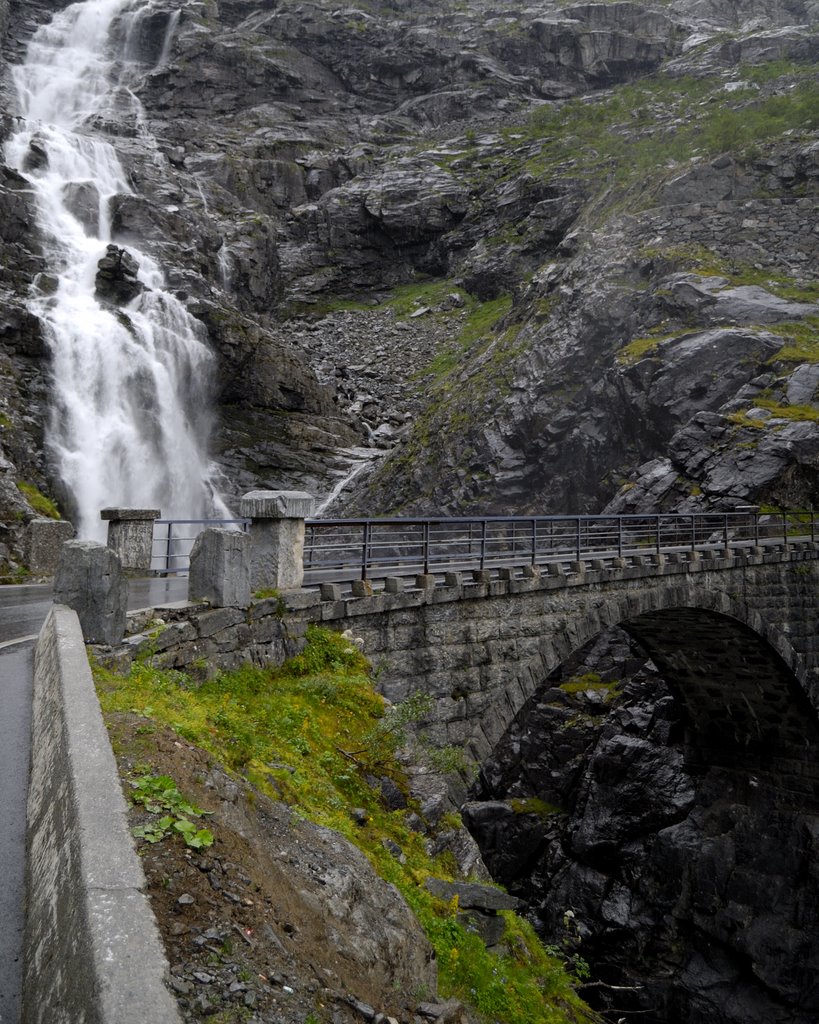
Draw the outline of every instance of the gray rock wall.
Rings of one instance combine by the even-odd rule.
[[[32,761],[28,806],[27,920],[24,942],[23,1024],[146,1024],[180,1024],[175,1003],[164,983],[168,968],[145,892],[145,880],[130,837],[119,777],[95,693],[76,613],[55,605],[42,630],[35,654]]]

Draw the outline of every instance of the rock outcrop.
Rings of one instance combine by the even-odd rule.
[[[256,486],[308,488],[322,499],[355,476],[356,492],[341,499],[350,511],[595,511],[605,506],[628,480],[632,504],[644,493],[641,465],[665,458],[701,503],[809,498],[809,468],[795,474],[803,482],[779,486],[784,465],[729,488],[671,454],[672,440],[701,414],[718,415],[736,429],[735,462],[750,442],[730,417],[743,416],[742,390],[770,372],[776,393],[806,395],[809,360],[793,352],[794,324],[815,331],[816,299],[809,285],[819,152],[797,102],[811,103],[801,68],[817,58],[816,12],[810,4],[634,3],[521,6],[376,4],[364,11],[317,2],[269,7],[229,0],[216,5],[155,3],[115,32],[128,60],[121,88],[87,125],[114,143],[133,188],[109,202],[113,246],[137,245],[164,267],[168,284],[204,324],[218,359],[219,392],[214,450],[231,495]],[[60,498],[59,473],[41,455],[47,424],[47,346],[25,296],[54,287],[32,232],[25,180],[2,167],[3,355],[12,361],[2,449],[17,475]],[[7,0],[5,54],[18,61],[29,36],[61,3]],[[793,105],[757,136],[709,117],[714,109],[750,109]],[[431,278],[444,282],[442,296],[409,312],[382,303],[390,289]],[[504,300],[503,315],[468,323],[441,299],[449,293],[477,304]],[[382,325],[417,338],[409,359],[381,359]],[[67,198],[78,221],[94,229],[99,197],[78,184]],[[325,309],[351,296],[366,302],[339,342],[337,312],[323,320]],[[782,451],[779,415],[757,427],[756,445]],[[371,387],[347,363],[354,349],[355,365],[379,365],[383,379]],[[2,136],[11,130],[15,102],[5,73]],[[136,278],[112,291],[102,291],[117,304],[133,298]],[[798,421],[801,452],[813,427],[805,412]],[[660,69],[668,76],[642,88],[631,84]],[[697,367],[707,351],[709,380]],[[49,160],[42,146],[29,159]]]
[[[484,770],[475,797],[463,810],[492,874],[523,898],[549,938],[592,963],[597,982],[594,999],[601,1009],[616,1007],[620,1013],[638,1012],[649,1020],[754,1024],[780,1018],[807,1024],[817,1013],[814,936],[801,925],[816,913],[819,894],[810,864],[815,854],[816,808],[788,795],[771,776],[691,763],[691,724],[678,697],[630,640],[620,633],[600,640],[542,689],[522,711]]]

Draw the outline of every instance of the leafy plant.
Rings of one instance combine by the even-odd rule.
[[[171,776],[146,774],[130,782],[132,800],[142,805],[148,813],[162,816],[132,829],[132,835],[149,843],[156,843],[172,834],[180,835],[187,846],[198,849],[210,846],[214,841],[214,835],[207,829],[199,828],[191,821],[190,817],[201,817],[209,813],[193,805],[183,797]]]

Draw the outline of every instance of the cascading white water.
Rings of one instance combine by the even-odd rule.
[[[153,259],[130,246],[122,246],[139,262],[139,280],[146,289],[120,311],[95,298],[96,267],[110,240],[109,200],[115,195],[132,192],[113,146],[94,136],[88,121],[104,109],[123,73],[109,47],[116,18],[139,18],[150,5],[148,0],[85,0],[62,11],[32,37],[24,63],[13,70],[24,127],[6,143],[6,159],[30,181],[53,286],[34,290],[29,306],[41,320],[51,348],[54,398],[47,439],[56,469],[74,505],[75,526],[80,537],[103,538],[99,510],[105,506],[158,507],[166,517],[189,518],[229,515],[214,487],[206,450],[209,421],[207,410],[212,359],[199,325],[164,287],[163,273]],[[98,198],[99,212],[86,208],[79,219],[76,200],[77,193]]]

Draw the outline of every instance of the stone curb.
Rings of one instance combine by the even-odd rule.
[[[22,1024],[75,1024],[79,1021],[109,1024],[182,1024],[175,1002],[164,982],[169,972],[156,924],[145,893],[145,878],[130,836],[118,772],[98,703],[76,612],[55,604],[41,630],[35,652],[31,774],[27,816],[27,915],[24,939]]]

